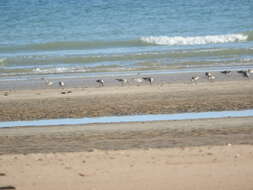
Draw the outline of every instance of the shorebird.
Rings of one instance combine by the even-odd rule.
[[[121,83],[122,87],[123,85],[128,83],[128,80],[123,78],[118,78],[120,79],[116,79],[117,81]]]
[[[248,71],[241,70],[236,72],[243,74],[243,76],[249,78],[250,74],[251,73],[247,70]]]
[[[209,77],[208,75],[208,80],[211,81],[212,81],[216,78],[215,77],[214,75],[210,75]]]
[[[99,84],[99,88],[101,86],[104,86],[104,80],[103,79],[99,79],[95,81]]]
[[[226,75],[231,75],[232,71],[228,70],[224,70],[226,71],[222,71],[220,72]]]
[[[210,72],[206,72],[205,74],[208,78],[213,75],[212,74],[211,72]]]
[[[154,78],[150,77],[143,77],[142,79],[145,81],[150,83],[150,85],[154,82]]]
[[[50,86],[54,85],[53,84],[53,82],[51,81],[47,81],[47,85]]]
[[[139,87],[139,84],[143,82],[143,78],[134,78],[133,80],[136,82]]]
[[[253,73],[253,69],[248,69],[248,73],[251,73],[249,74]]]
[[[245,77],[249,78],[250,76],[250,72],[246,71],[245,70],[244,75]]]
[[[65,85],[63,81],[59,81],[59,85],[60,87],[64,87],[64,85]]]
[[[54,83],[51,81],[45,80],[47,85],[48,86],[52,86]]]
[[[198,76],[193,76],[191,80],[193,82],[195,82],[201,78]]]

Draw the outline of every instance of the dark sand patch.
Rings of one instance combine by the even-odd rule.
[[[60,152],[75,152],[90,151],[96,149],[107,150],[138,149],[161,148],[182,147],[191,146],[214,145],[237,144],[253,144],[253,117],[247,118],[235,118],[213,119],[174,121],[167,121],[143,123],[105,124],[81,126],[38,127],[30,127],[12,128],[1,129],[0,142],[0,153],[4,154],[21,153],[25,154],[29,153]]]

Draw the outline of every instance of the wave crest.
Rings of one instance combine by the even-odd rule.
[[[223,43],[240,42],[247,41],[248,37],[248,35],[242,34],[228,34],[226,35],[214,35],[202,36],[188,37],[174,36],[176,37],[162,36],[155,36],[145,37],[141,37],[141,41],[148,43],[159,45],[199,45],[210,44]]]

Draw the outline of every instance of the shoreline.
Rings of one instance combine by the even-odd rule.
[[[34,120],[37,119],[75,118],[109,116],[131,115],[154,114],[162,114],[217,111],[253,109],[253,81],[251,78],[247,80],[231,80],[229,81],[219,80],[211,82],[204,79],[196,84],[188,81],[187,83],[173,83],[165,84],[158,82],[152,85],[147,84],[143,84],[139,86],[134,85],[124,86],[112,86],[97,88],[72,88],[50,89],[26,90],[19,90],[11,91],[5,96],[6,91],[1,91],[0,96],[3,96],[0,100],[0,121]],[[168,79],[171,76],[162,76]],[[176,76],[180,78],[185,76]]]
[[[230,67],[229,69],[225,68],[213,69],[206,67],[194,70],[184,70],[180,69],[173,72],[169,70],[163,70],[132,72],[106,73],[103,75],[99,75],[93,74],[89,75],[80,73],[78,74],[73,73],[61,74],[35,75],[31,75],[12,77],[0,77],[0,91],[32,90],[47,89],[58,89],[60,88],[58,84],[59,81],[63,81],[65,84],[65,88],[95,88],[99,86],[96,82],[97,79],[103,79],[105,82],[105,87],[121,87],[120,83],[115,80],[117,78],[125,78],[129,80],[127,86],[138,86],[148,85],[145,83],[141,83],[139,84],[132,80],[136,78],[151,76],[155,79],[154,84],[158,85],[171,84],[178,84],[182,83],[191,84],[191,76],[200,76],[200,80],[197,82],[208,82],[206,75],[205,77],[205,72],[210,72],[215,75],[216,78],[215,81],[244,81],[245,79],[242,74],[236,71],[252,69],[252,67],[245,67],[240,67],[232,69]],[[225,70],[230,70],[233,74],[228,76],[220,72]],[[48,86],[46,82],[47,80],[52,82],[54,85]]]

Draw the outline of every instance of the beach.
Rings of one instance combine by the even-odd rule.
[[[43,154],[15,155],[11,155],[1,156],[1,172],[5,172],[6,176],[1,176],[0,181],[1,185],[11,184],[18,189],[28,189],[41,190],[46,189],[50,190],[57,189],[109,189],[124,189],[159,189],[164,190],[170,188],[178,190],[189,189],[204,189],[208,190],[217,189],[223,189],[234,190],[241,189],[248,190],[252,189],[252,176],[253,172],[252,167],[252,146],[243,145],[237,146],[233,146],[192,147],[181,149],[176,148],[168,149],[135,150],[121,151],[100,151],[76,153],[69,153],[61,154],[57,153]]]
[[[212,72],[217,78],[213,81],[209,81],[203,72],[168,75],[158,75],[152,76],[155,80],[153,84],[145,83],[137,84],[130,79],[135,78],[140,78],[144,75],[132,76],[128,76],[130,83],[123,86],[115,80],[118,77],[109,77],[105,78],[105,86],[100,88],[96,82],[96,78],[68,79],[64,79],[65,87],[59,87],[57,82],[62,79],[54,80],[54,87],[48,87],[43,80],[17,81],[19,88],[24,86],[24,90],[16,88],[12,89],[14,85],[10,85],[9,90],[3,89],[0,92],[1,97],[0,102],[0,121],[7,121],[62,118],[74,118],[89,117],[146,114],[161,114],[191,112],[221,111],[226,110],[234,110],[251,109],[253,104],[253,90],[252,86],[253,82],[251,78],[247,79],[240,74],[234,71],[231,76],[226,76],[219,72]],[[202,77],[196,82],[192,82],[190,77],[196,75]],[[27,89],[30,83],[33,88]]]
[[[36,189],[40,190],[45,189],[97,189],[164,189],[172,188],[177,190],[190,189],[229,189],[233,190],[242,189],[248,190],[252,189],[252,146],[243,145],[236,146],[230,147],[226,146],[218,147],[203,147],[180,149],[167,149],[116,151],[97,151],[91,152],[58,154],[60,153],[42,154],[16,155],[1,156],[1,163],[5,163],[1,168],[2,171],[6,172],[6,176],[1,176],[1,184],[11,184],[19,189]]]
[[[64,189],[161,189],[173,188],[177,190],[190,189],[222,189],[235,190],[239,189],[250,190],[253,185],[251,177],[253,173],[252,161],[253,157],[253,138],[252,117],[249,118],[235,118],[156,122],[140,123],[96,124],[82,126],[32,127],[9,128],[1,129],[0,138],[0,148],[1,152],[0,159],[0,187],[14,187],[21,190]]]
[[[184,189],[252,189],[253,185],[251,178],[253,171],[252,163],[253,149],[253,117],[234,117],[229,118],[181,120],[172,121],[135,122],[53,126],[0,128],[0,187],[23,189],[127,189],[165,189],[172,188],[177,190]],[[192,73],[169,75],[154,75],[155,82],[151,85],[147,83],[137,84],[133,82],[122,86],[115,81],[115,77],[108,77],[104,87],[98,87],[94,78],[80,79],[78,81],[90,81],[88,86],[80,87],[77,79],[64,79],[66,86],[62,88],[57,86],[49,87],[45,85],[43,80],[39,79],[32,88],[28,89],[29,82],[23,81],[24,89],[1,90],[0,111],[0,121],[34,120],[38,119],[73,118],[124,115],[149,114],[162,114],[209,111],[238,110],[251,109],[253,104],[252,78],[246,79],[235,71],[231,76],[225,76],[219,72],[212,72],[216,77],[216,81],[209,81],[203,73]],[[201,76],[200,80],[196,82],[191,81],[191,75]],[[129,80],[137,76],[128,76]]]
[[[73,0],[47,1],[14,0],[0,2],[0,190],[73,190],[152,190],[156,189],[161,190],[253,190],[253,184],[253,22],[253,1],[227,0],[202,1],[186,0],[173,1],[131,0],[118,1],[108,0],[91,1]]]

